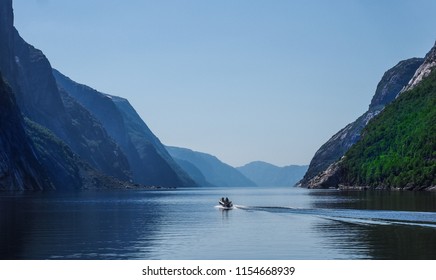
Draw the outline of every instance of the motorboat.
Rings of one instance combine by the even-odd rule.
[[[227,210],[233,209],[233,205],[232,201],[229,200],[228,197],[224,198],[223,196],[219,201],[219,203],[222,208],[222,209]]]

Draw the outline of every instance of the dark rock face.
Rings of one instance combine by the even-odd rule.
[[[46,128],[33,122],[29,119],[23,119],[10,88],[0,76],[0,190],[4,191],[41,190],[69,190],[85,188],[116,188],[135,187],[108,176],[103,175],[81,159],[78,155],[74,154],[68,145],[67,145]]]
[[[196,167],[196,170],[199,170],[207,182],[203,182],[204,186],[213,185],[211,186],[226,187],[243,187],[256,186],[256,184],[247,178],[235,168],[222,162],[217,158],[209,154],[193,151],[185,148],[173,147],[167,147],[166,148],[173,158],[179,162],[185,167],[187,162]],[[200,175],[194,173],[191,177],[197,177]],[[187,172],[193,172],[189,169],[186,169]]]
[[[114,142],[107,134],[99,123],[83,108],[78,104],[66,98],[62,98],[62,94],[58,90],[56,82],[53,76],[51,67],[48,61],[42,53],[42,52],[25,43],[19,36],[16,40],[17,51],[16,54],[16,63],[18,70],[18,74],[17,79],[20,90],[19,103],[23,113],[32,120],[48,128],[72,148],[72,150],[97,169],[106,174],[117,177],[122,180],[127,180],[130,178],[128,173],[129,167],[127,160]]]
[[[333,163],[339,160],[360,138],[362,129],[366,126],[371,119],[382,111],[385,106],[394,100],[401,91],[408,83],[424,60],[420,58],[414,58],[402,61],[385,73],[378,85],[374,96],[369,107],[368,111],[352,123],[351,123],[337,133],[324,144],[315,154],[303,179],[298,184],[299,186],[312,188],[319,187],[318,180],[313,180],[316,176],[325,171]]]
[[[65,118],[62,111],[63,111],[62,101],[58,93],[54,79],[51,74],[51,67],[49,62],[41,51],[28,44],[19,36],[18,32],[13,25],[13,19],[12,0],[0,0],[0,9],[1,13],[0,22],[0,68],[6,80],[10,85],[15,95],[20,110],[28,117],[49,128],[57,133],[62,131],[61,126]],[[55,124],[54,120],[59,120]]]
[[[13,59],[15,63],[15,69],[13,77],[8,77],[8,80],[15,80],[17,87],[15,90],[19,106],[22,112],[31,119],[50,129],[61,136],[68,135],[64,128],[68,119],[54,79],[51,73],[51,66],[48,60],[41,51],[28,44],[22,39],[14,27],[14,55]]]
[[[129,183],[123,182],[113,177],[105,175],[94,168],[71,150],[71,148],[49,130],[46,128],[34,122],[29,119],[25,119],[25,129],[33,144],[35,152],[45,174],[47,174],[50,180],[56,188],[56,190],[99,189],[129,188],[138,187]]]
[[[341,165],[343,158],[341,160],[337,161],[336,161],[330,165],[324,170],[312,178],[310,180],[306,187],[311,189],[332,188],[336,188],[340,183],[342,179],[343,172],[341,166]]]
[[[283,167],[279,167],[265,162],[257,161],[256,162],[252,162],[241,167],[237,167],[237,170],[241,172],[241,173],[259,186],[294,186],[304,175],[307,170],[308,166],[304,166],[292,165]]]
[[[115,141],[119,146],[124,154],[126,155],[132,171],[134,181],[140,184],[168,187],[196,186],[195,182],[180,167],[173,159],[156,136],[151,131],[126,99],[101,93],[87,86],[76,83],[56,70],[52,71],[60,88],[85,108],[91,112],[96,119],[101,122],[108,133]]]
[[[28,44],[22,39],[13,25],[12,0],[0,0],[0,68],[15,94],[18,105],[22,113],[31,120],[47,128],[71,147],[73,151],[98,170],[123,180],[129,180],[129,166],[126,158],[111,138],[103,131],[102,126],[77,104],[62,98],[53,75],[50,63],[41,51]]]
[[[28,134],[35,148],[35,153],[43,167],[44,171],[53,183],[57,190],[69,190],[80,189],[82,185],[82,181],[79,163],[80,160],[78,156],[73,153],[69,147],[49,130],[33,122],[29,119],[25,119],[25,125],[26,133]]]
[[[48,179],[36,157],[32,146],[24,130],[22,117],[10,88],[4,81],[0,74],[0,190],[34,190],[53,189],[53,186]]]
[[[196,184],[181,169],[169,155],[158,139],[149,130],[126,100],[118,98],[116,103],[104,95],[92,95],[96,98],[91,106],[95,111],[87,109],[73,97],[59,89],[48,60],[41,51],[28,44],[22,39],[13,25],[12,0],[0,0],[0,69],[11,86],[16,98],[19,109],[26,118],[27,130],[37,148],[36,152],[55,185],[66,189],[76,188],[94,179],[103,173],[129,182],[133,177],[140,183],[159,186],[191,186]],[[101,179],[111,185],[110,180]]]
[[[404,87],[406,85],[407,85],[411,78],[415,73],[418,68],[425,61],[421,58],[412,58],[400,62],[394,67],[388,70],[383,76],[377,87],[376,91],[373,97],[369,106],[369,110],[373,110],[381,106],[385,106],[393,101],[398,95]]]
[[[12,27],[14,19],[13,14],[12,4],[12,0],[0,0],[0,55],[0,68],[2,69],[2,73],[5,78],[13,72],[13,60],[10,58],[13,57],[13,53],[14,31]]]
[[[130,170],[128,161],[124,154],[118,146],[107,133],[101,123],[92,116],[90,112],[83,107],[67,94],[61,91],[61,96],[71,124],[70,131],[70,137],[68,140],[70,147],[88,163],[107,174],[122,180],[127,181],[131,178]]]

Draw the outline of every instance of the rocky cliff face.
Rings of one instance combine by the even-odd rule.
[[[373,97],[369,106],[369,111],[378,109],[385,106],[393,101],[403,89],[404,85],[408,84],[412,77],[423,63],[425,59],[419,58],[413,58],[399,62],[396,66],[395,66],[387,71],[383,76],[381,80],[377,86],[376,91]]]
[[[127,159],[111,138],[104,131],[99,123],[78,104],[62,98],[53,75],[50,63],[41,51],[28,44],[22,39],[13,25],[12,0],[0,0],[0,9],[1,13],[0,22],[0,68],[11,87],[16,97],[18,105],[22,113],[31,120],[47,128],[71,147],[73,151],[98,170],[124,180],[130,179]]]
[[[114,188],[137,187],[104,175],[93,168],[72,151],[69,146],[53,134],[50,130],[27,119],[23,119],[11,90],[0,75],[0,191],[45,190],[69,190],[87,188]]]
[[[26,115],[43,125],[50,128],[51,130],[61,132],[62,121],[65,121],[61,99],[57,91],[56,84],[53,78],[50,74],[51,70],[50,64],[42,52],[29,45],[22,39],[13,25],[13,19],[12,0],[0,0],[0,68],[5,78],[11,86],[16,98],[20,110]],[[58,119],[58,123],[53,122]]]
[[[127,157],[132,171],[134,181],[138,183],[149,185],[172,187],[182,186],[196,186],[195,182],[180,167],[172,158],[159,140],[152,132],[144,122],[126,99],[101,93],[87,86],[76,83],[56,70],[52,71],[60,88],[66,92],[71,98],[75,100],[88,110],[101,122],[108,133],[116,142]]]
[[[385,106],[394,100],[414,75],[419,66],[425,61],[420,58],[413,58],[402,61],[385,73],[377,86],[375,94],[367,111],[355,121],[351,123],[337,133],[323,145],[315,154],[303,179],[298,184],[299,186],[312,188],[319,187],[319,174],[325,172],[330,165],[338,160],[360,139],[362,130],[372,118],[381,112]]]
[[[354,145],[345,155],[343,159],[339,164],[339,181],[337,185],[356,187],[363,186],[370,188],[421,190],[436,190],[436,157],[435,153],[436,145],[436,128],[435,124],[436,118],[436,72],[431,70],[429,75],[424,78],[411,89],[404,92],[394,101],[390,104],[364,129],[361,140]]]
[[[10,76],[13,71],[13,61],[9,58],[13,57],[13,53],[14,31],[12,28],[14,19],[13,15],[12,2],[11,0],[0,0],[0,53],[3,55],[0,55],[0,64],[4,78],[8,75]]]
[[[146,185],[165,186],[194,186],[194,182],[174,161],[163,146],[136,113],[127,100],[120,98],[113,98],[99,93],[90,96],[93,104],[86,108],[77,98],[59,88],[49,61],[42,52],[25,42],[13,26],[12,0],[0,0],[0,69],[13,90],[20,110],[27,120],[27,132],[31,137],[36,147],[35,151],[52,180],[57,186],[65,182],[61,187],[70,189],[77,188],[86,181],[94,180],[98,174],[103,173],[128,182],[134,177],[135,181]],[[83,85],[81,89],[89,89]]]
[[[436,41],[435,44],[431,50],[427,53],[422,64],[417,70],[413,77],[402,91],[403,92],[412,89],[418,84],[425,78],[428,77],[433,70],[436,66]]]
[[[57,190],[100,189],[116,189],[133,188],[140,187],[127,182],[120,181],[113,177],[104,174],[94,168],[71,150],[71,148],[49,130],[46,128],[26,118],[25,121],[25,130],[32,142],[37,159],[41,163],[43,171],[48,177]]]
[[[0,190],[34,190],[53,189],[53,186],[44,172],[42,167],[37,159],[32,146],[24,130],[22,117],[10,88],[4,81],[0,74]]]
[[[436,115],[435,107],[436,93],[436,76],[434,72],[436,68],[436,44],[435,44],[408,82],[396,95],[396,99],[389,103],[386,108],[370,123],[364,127],[362,139],[350,148],[340,160],[334,162],[306,182],[304,186],[311,188],[325,188],[332,187],[366,189],[371,188],[395,188],[417,190],[436,190],[436,179],[434,175],[436,160],[434,156],[434,141],[436,133],[434,124]],[[376,95],[373,100],[381,99]],[[402,81],[409,75],[405,75]],[[394,92],[398,90],[399,84]]]
[[[70,135],[67,142],[75,153],[91,165],[107,174],[124,181],[130,180],[131,176],[130,166],[126,157],[120,148],[108,134],[102,124],[87,110],[67,94],[67,93],[60,91],[61,96],[71,125],[69,129]]]

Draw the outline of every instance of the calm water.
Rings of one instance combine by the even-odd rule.
[[[332,190],[312,191],[294,188],[250,188],[246,189],[201,189],[154,191],[113,191],[65,193],[32,193],[20,194],[0,193],[0,259],[368,259],[436,259],[436,193],[390,192],[345,192]],[[235,210],[225,211],[215,207],[220,196],[229,196],[237,206]]]

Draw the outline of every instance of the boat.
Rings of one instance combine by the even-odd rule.
[[[227,210],[233,209],[233,205],[232,201],[229,200],[228,197],[224,198],[223,196],[219,201],[219,203],[222,209]]]

